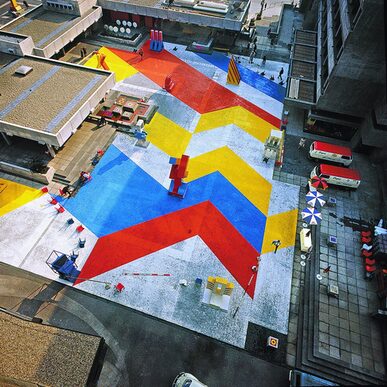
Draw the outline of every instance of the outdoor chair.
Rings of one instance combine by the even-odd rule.
[[[365,264],[369,266],[374,266],[375,264],[375,259],[371,259],[367,258],[365,260]]]
[[[114,295],[115,295],[122,292],[125,288],[123,284],[121,283],[117,283],[119,284],[114,285]]]
[[[366,258],[368,258],[372,257],[373,253],[371,251],[363,250],[362,249],[361,254],[362,256]]]

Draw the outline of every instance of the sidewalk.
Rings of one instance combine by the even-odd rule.
[[[354,154],[353,168],[358,169],[363,177],[363,181],[357,191],[345,191],[332,187],[328,188],[326,195],[336,198],[338,204],[334,207],[323,207],[322,212],[323,221],[320,226],[313,226],[314,250],[311,258],[303,268],[300,264],[301,253],[297,236],[293,273],[287,360],[289,366],[295,366],[308,372],[321,375],[341,383],[363,383],[383,384],[386,380],[385,357],[383,350],[383,340],[380,322],[371,318],[370,313],[375,312],[378,305],[375,280],[369,281],[364,280],[364,270],[360,254],[360,233],[352,228],[351,221],[363,222],[380,217],[378,181],[376,172],[365,155]],[[315,163],[307,159],[307,149],[314,136],[302,132],[301,117],[299,112],[291,108],[286,136],[284,164],[282,170],[274,173],[274,178],[305,187],[308,176]],[[339,286],[339,299],[327,295],[328,282]],[[329,235],[336,236],[338,240],[337,248],[327,247],[327,239]],[[299,212],[306,207],[305,196],[306,192],[303,187],[300,192]],[[306,149],[297,150],[300,137],[308,138]],[[300,213],[297,231],[303,227]],[[330,273],[324,274],[322,270],[330,265]],[[319,282],[315,274],[321,274],[324,278]],[[338,141],[327,139],[332,143]]]

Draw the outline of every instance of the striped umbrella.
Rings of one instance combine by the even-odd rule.
[[[327,181],[323,178],[317,177],[319,176],[315,176],[311,178],[311,185],[316,188],[320,188],[324,190],[329,187],[328,186]]]
[[[315,206],[318,205],[322,207],[326,202],[324,195],[317,191],[311,191],[306,194],[306,198],[307,204],[308,204],[313,207],[317,207]]]
[[[302,212],[302,219],[306,222],[312,225],[316,225],[320,223],[322,219],[321,213],[315,208],[310,207],[306,207]]]

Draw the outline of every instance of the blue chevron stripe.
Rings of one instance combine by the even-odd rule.
[[[256,250],[260,251],[266,222],[266,217],[243,195],[226,179],[218,171],[188,183],[188,189],[186,197],[182,200],[167,194],[167,190],[113,145],[111,145],[92,173],[93,179],[82,188],[75,198],[71,198],[64,203],[65,208],[69,211],[94,233],[99,237],[103,236],[208,200],[212,202],[228,220],[253,246]]]
[[[286,90],[283,86],[279,85],[272,81],[241,65],[237,65],[239,70],[242,81],[258,90],[276,100],[282,103],[284,102],[285,94]],[[198,53],[195,54],[204,59],[215,66],[226,72],[228,71],[228,67],[230,58],[223,54],[218,52],[213,52],[211,55]]]

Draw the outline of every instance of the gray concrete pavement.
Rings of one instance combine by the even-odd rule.
[[[99,335],[105,338],[108,348],[100,380],[100,386],[169,386],[177,374],[182,371],[192,372],[210,387],[241,386],[256,386],[279,387],[288,385],[288,369],[264,361],[252,356],[244,351],[180,327],[151,317],[117,304],[64,285],[1,263],[0,268],[0,305],[26,315],[40,317],[46,322],[62,327]]]
[[[287,363],[312,373],[317,373],[341,383],[386,384],[385,352],[383,346],[383,333],[381,324],[369,316],[378,308],[375,279],[369,282],[364,279],[364,267],[361,254],[360,232],[352,228],[348,218],[360,223],[381,218],[380,194],[376,170],[364,154],[355,153],[352,168],[358,169],[362,177],[362,183],[356,191],[346,191],[331,185],[324,194],[337,200],[337,206],[322,208],[322,225],[312,228],[314,243],[313,255],[304,268],[300,265],[301,253],[297,236],[294,260],[289,326]],[[344,142],[303,132],[303,111],[291,108],[286,132],[284,164],[281,171],[274,171],[274,177],[281,181],[305,187],[310,172],[317,163],[307,159],[308,148],[313,139],[348,146]],[[337,285],[339,289],[339,299],[327,296],[327,283]],[[300,192],[299,205],[300,212],[306,207],[305,196],[306,191],[303,187]],[[329,235],[337,237],[338,242],[336,247],[327,246],[327,239]],[[298,149],[298,143],[301,136],[307,138],[307,145],[305,149]],[[299,216],[297,231],[302,228],[301,216]],[[321,274],[323,278],[320,283],[316,278],[316,274]],[[322,271],[329,266],[330,270],[327,274]]]

